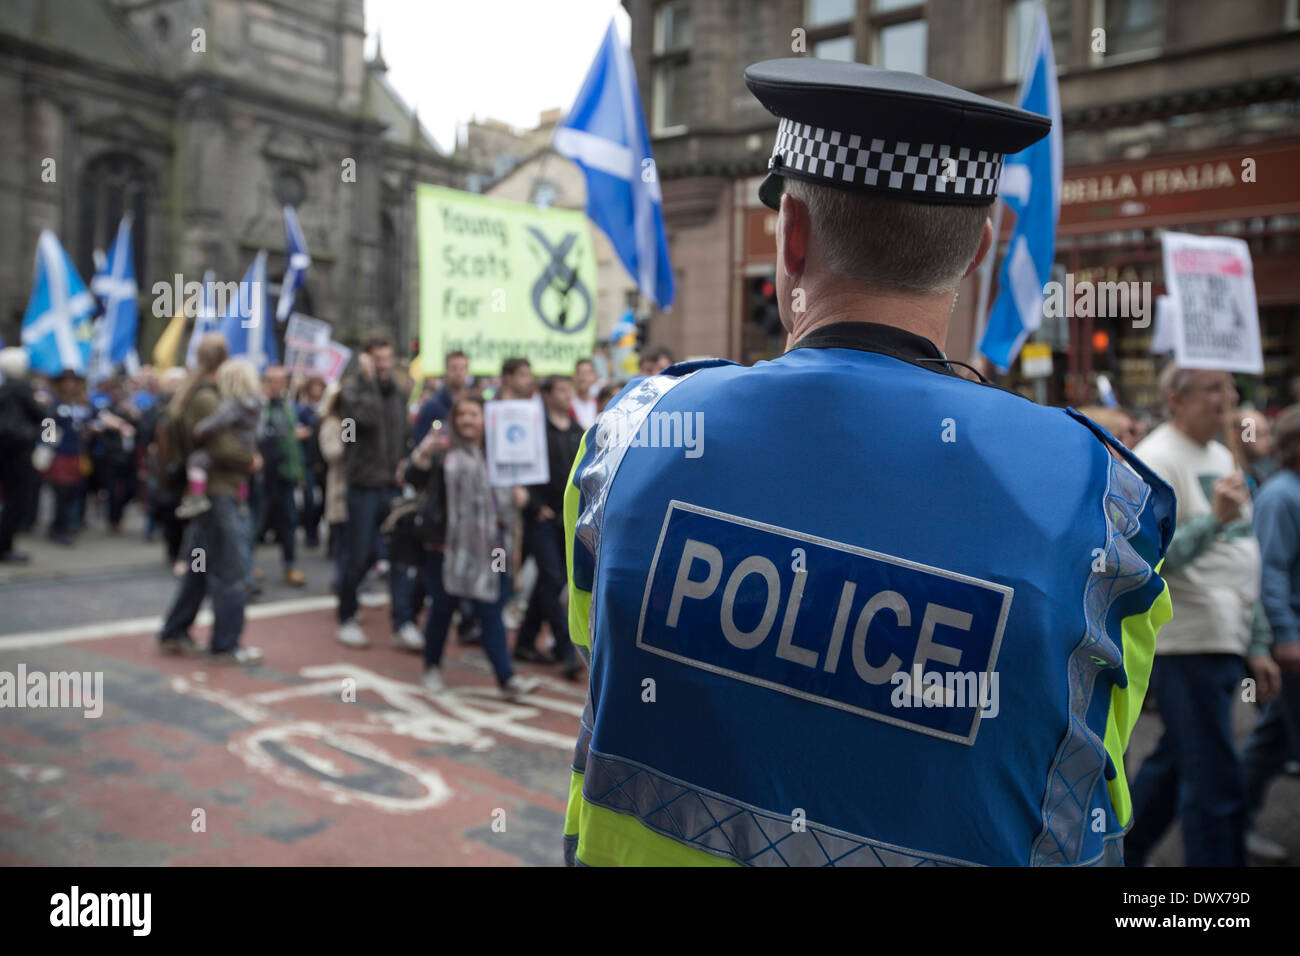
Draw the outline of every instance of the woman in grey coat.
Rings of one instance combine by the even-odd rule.
[[[419,524],[426,547],[426,589],[433,602],[426,620],[424,687],[433,695],[445,689],[439,668],[456,597],[472,600],[483,625],[482,642],[504,697],[512,698],[532,689],[537,683],[515,676],[508,651],[502,612],[511,592],[509,560],[513,546],[514,506],[511,489],[491,487],[483,448],[484,420],[482,400],[474,394],[458,399],[452,409],[452,435],[446,453],[439,454],[444,438],[433,430],[411,455],[405,478],[412,484],[425,489]]]

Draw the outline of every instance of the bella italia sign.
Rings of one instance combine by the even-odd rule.
[[[1062,206],[1078,203],[1139,199],[1235,186],[1239,176],[1225,160],[1182,166],[1163,167],[1131,173],[1127,172],[1067,179],[1062,182]]]
[[[443,355],[457,349],[467,354],[472,375],[499,374],[504,358],[525,357],[537,374],[571,373],[577,360],[592,354],[596,332],[596,266],[587,218],[579,211],[546,209],[423,184],[417,192],[420,292],[420,352],[434,368],[440,366]]]

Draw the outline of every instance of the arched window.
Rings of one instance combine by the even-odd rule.
[[[111,152],[101,154],[88,162],[81,177],[81,197],[76,264],[87,282],[94,273],[93,253],[94,249],[107,250],[115,238],[122,217],[128,211],[134,214],[132,241],[137,281],[146,288],[150,274],[146,254],[150,180],[147,168],[143,162],[128,153]]]

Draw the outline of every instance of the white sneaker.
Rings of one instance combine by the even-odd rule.
[[[538,687],[540,682],[533,678],[522,678],[517,675],[512,675],[500,689],[500,696],[505,699],[514,699],[532,691]]]
[[[441,675],[440,668],[436,667],[430,667],[424,671],[422,682],[425,692],[430,695],[435,695],[441,693],[446,689],[445,684]]]
[[[1273,863],[1283,863],[1288,859],[1289,853],[1286,848],[1254,831],[1247,831],[1245,838],[1245,846],[1248,854],[1264,862]]]
[[[337,632],[338,640],[345,645],[354,648],[363,648],[368,647],[369,643],[355,617],[339,625]]]
[[[413,622],[405,622],[400,629],[393,634],[393,641],[399,648],[415,652],[422,651],[424,646],[423,636]]]
[[[504,608],[502,616],[505,628],[511,630],[516,630],[521,626],[526,613],[526,608],[520,608],[516,602],[511,602]]]

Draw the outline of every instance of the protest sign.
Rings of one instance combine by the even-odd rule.
[[[1162,235],[1165,281],[1174,305],[1168,316],[1174,320],[1174,355],[1179,367],[1216,369],[1260,375],[1264,372],[1251,259],[1246,241],[1226,236],[1203,236],[1165,231]]]
[[[496,487],[542,484],[550,480],[547,452],[545,418],[541,402],[534,400],[499,400],[487,402],[485,406],[486,449],[490,484]]]
[[[420,353],[430,366],[438,367],[449,350],[466,352],[472,375],[499,374],[504,358],[527,357],[535,374],[571,374],[577,360],[592,354],[596,331],[596,264],[586,215],[574,210],[545,209],[421,183],[417,195],[420,289]]]

